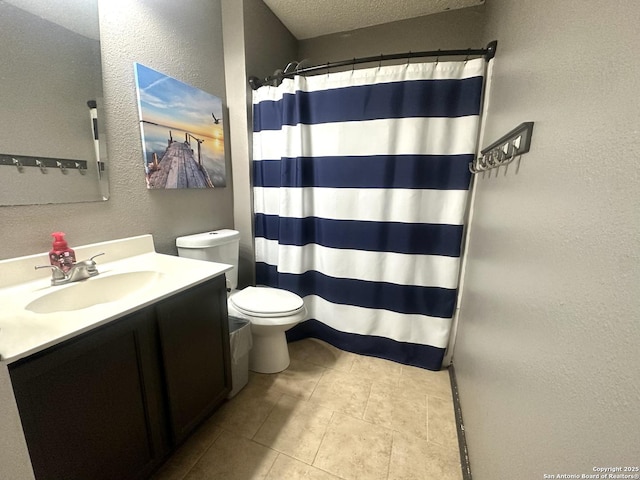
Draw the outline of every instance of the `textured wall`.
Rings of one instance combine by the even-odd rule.
[[[484,6],[479,6],[446,12],[340,33],[328,35],[300,41],[298,60],[308,59],[311,65],[315,65],[357,57],[362,57],[411,51],[425,51],[441,49],[476,48],[483,47],[482,31]]]
[[[637,44],[640,7],[630,0],[613,3],[491,0],[486,6],[485,40],[499,39],[484,146],[524,121],[536,121],[531,152],[523,156],[518,174],[513,166],[489,178],[478,177],[468,263],[458,336],[454,356],[474,479],[543,478],[543,474],[590,474],[595,466],[638,465],[640,438],[640,314],[639,223],[640,199],[637,161],[640,151],[638,86],[639,66],[628,57],[631,46]]]
[[[295,38],[261,0],[244,0],[244,14],[247,74],[251,76],[265,77],[273,73],[276,68],[284,68],[288,62],[296,58],[299,44]]]
[[[48,251],[51,244],[49,233],[61,229],[65,231],[72,246],[148,233],[153,233],[157,250],[166,253],[175,253],[175,236],[232,226],[231,186],[213,191],[187,190],[147,191],[144,178],[136,96],[132,62],[137,61],[225,99],[220,0],[193,0],[188,7],[171,0],[141,0],[134,2],[123,0],[100,1],[101,17],[101,33],[110,173],[111,200],[104,202],[10,207],[0,207],[0,259]],[[17,413],[7,374],[4,367],[0,372],[0,477],[16,479],[32,478],[25,445],[21,435]]]
[[[234,178],[234,225],[241,235],[240,243],[239,286],[252,285],[255,281],[255,262],[253,236],[253,214],[251,172],[251,138],[252,124],[251,115],[252,93],[247,81],[248,76],[264,77],[272,73],[276,67],[284,65],[296,57],[297,43],[295,39],[261,0],[222,0],[227,89],[231,130],[231,143]]]
[[[187,6],[171,0],[142,0],[135,2],[123,0],[100,1],[101,38],[110,170],[110,200],[106,202],[10,207],[0,207],[0,259],[45,251],[50,248],[49,232],[60,230],[66,231],[71,246],[147,233],[153,233],[157,250],[164,253],[175,253],[175,238],[180,235],[233,226],[231,175],[227,178],[229,187],[215,190],[179,190],[147,191],[144,178],[135,86],[133,75],[133,62],[141,63],[222,98],[225,103],[225,88],[220,0],[194,0]]]

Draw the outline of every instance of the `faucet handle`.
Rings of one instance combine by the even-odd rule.
[[[87,272],[88,276],[94,276],[99,274],[94,258],[106,254],[102,252],[91,257],[87,260],[82,261],[75,264],[78,268],[82,268]]]
[[[105,255],[105,252],[100,252],[102,253],[99,253],[91,257],[90,257],[88,261],[93,261],[93,259],[99,256]]]
[[[52,284],[57,281],[65,280],[67,277],[65,273],[62,269],[55,265],[42,265],[38,266],[35,266],[34,269],[36,270],[44,268],[50,268],[52,271]]]
[[[53,270],[53,272],[51,272],[55,275],[57,273],[64,273],[61,268],[55,265],[40,265],[33,268],[36,270],[45,268],[49,268]]]

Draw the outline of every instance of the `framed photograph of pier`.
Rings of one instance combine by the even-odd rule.
[[[138,63],[134,64],[146,181],[148,189],[199,188],[214,188],[226,186],[223,119],[222,102],[219,98]]]

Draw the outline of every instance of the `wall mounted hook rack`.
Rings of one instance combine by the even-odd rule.
[[[82,174],[86,173],[87,165],[87,161],[83,160],[76,160],[52,158],[40,157],[22,156],[6,154],[0,154],[0,165],[8,165],[16,167],[20,173],[24,173],[24,168],[29,167],[39,167],[42,173],[47,173],[47,168],[58,169],[65,175],[68,170],[77,169]]]
[[[481,156],[476,158],[469,165],[469,170],[474,174],[508,165],[523,154],[529,152],[531,143],[534,122],[524,122],[481,151]]]

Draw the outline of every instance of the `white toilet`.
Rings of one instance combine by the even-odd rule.
[[[302,298],[295,294],[285,290],[267,287],[250,287],[237,291],[237,272],[239,253],[239,231],[226,229],[180,237],[176,241],[179,256],[194,259],[230,264],[235,268],[227,273],[227,287],[230,291],[227,302],[229,315],[250,320],[253,342],[253,346],[249,354],[249,370],[261,373],[276,373],[286,369],[290,362],[285,332],[306,318],[307,312]]]

